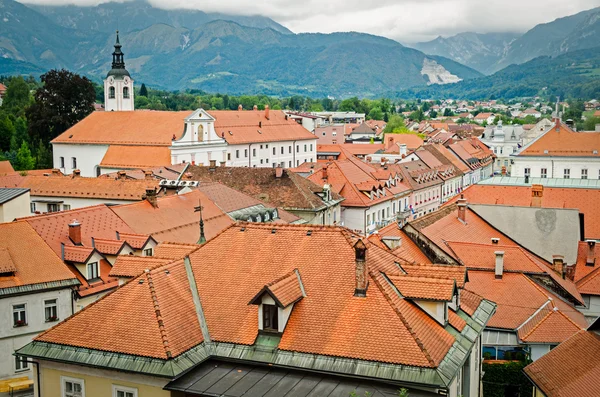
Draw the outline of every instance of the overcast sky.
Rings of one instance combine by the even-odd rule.
[[[295,32],[314,32],[359,31],[383,36],[407,43],[434,39],[438,35],[447,36],[466,31],[473,31],[482,33],[493,32],[524,32],[537,24],[547,22],[588,9],[600,6],[600,0],[381,0],[375,1],[359,0],[203,0],[149,0],[152,5],[164,8],[192,8],[210,12],[218,12],[248,15],[262,15],[270,17]],[[98,0],[27,0],[26,3],[94,5],[106,1]]]

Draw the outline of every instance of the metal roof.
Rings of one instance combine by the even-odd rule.
[[[165,390],[186,392],[186,395],[232,397],[236,396],[255,397],[275,396],[296,397],[346,397],[355,392],[358,396],[368,395],[374,397],[384,397],[397,396],[399,386],[348,377],[327,375],[285,368],[279,368],[263,365],[208,360],[178,379],[171,382],[165,386]],[[410,389],[410,397],[431,397],[439,395],[431,392]]]
[[[26,188],[0,188],[0,204],[3,204],[13,199],[30,191],[30,189]]]
[[[504,176],[495,176],[481,181],[477,184],[486,185],[517,186],[530,186],[534,184],[542,185],[546,187],[569,188],[577,188],[600,189],[600,179],[571,179],[530,177],[527,184],[524,177]]]

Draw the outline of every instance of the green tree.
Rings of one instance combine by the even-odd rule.
[[[12,138],[15,133],[15,128],[9,116],[5,113],[0,115],[0,152],[5,152],[10,150],[11,142]]]
[[[454,115],[450,108],[445,108],[443,116],[446,117],[450,117]]]
[[[384,116],[382,109],[378,107],[373,107],[368,114],[367,118],[373,120],[381,120],[385,117]]]
[[[94,86],[90,80],[86,78],[63,69],[64,70],[52,70],[41,76],[43,87],[37,90],[34,104],[27,109],[28,130],[31,142],[35,142],[41,139],[45,144],[87,116],[93,111],[96,97]]]
[[[36,149],[35,157],[36,167],[39,169],[45,169],[52,168],[53,166],[52,152],[48,145],[44,143],[40,140]]]
[[[17,151],[21,146],[23,142],[29,143],[28,140],[29,138],[27,128],[27,123],[23,117],[18,117],[13,124],[14,126],[14,132],[11,141],[10,147],[11,151]]]
[[[585,120],[584,125],[583,127],[585,131],[595,131],[595,126],[598,124],[600,124],[600,117],[590,117]]]
[[[35,165],[35,160],[30,151],[29,146],[27,142],[23,142],[17,153],[14,165],[15,170],[29,170],[34,169]]]
[[[25,110],[31,103],[31,98],[29,85],[26,83],[22,76],[19,76],[12,79],[8,85],[4,99],[3,98],[2,108],[15,115],[20,115],[24,114]]]
[[[148,97],[148,92],[147,88],[144,83],[142,83],[139,94],[139,96]]]
[[[404,120],[400,115],[395,114],[391,116],[390,117],[383,132],[386,133],[400,132],[404,132],[408,131],[406,124]]]
[[[422,121],[425,117],[422,111],[420,109],[415,111],[414,111],[409,115],[409,119],[415,121]]]
[[[350,112],[355,111],[355,112],[361,107],[360,102],[358,98],[357,97],[353,97],[343,100],[340,104],[338,110],[344,112]]]

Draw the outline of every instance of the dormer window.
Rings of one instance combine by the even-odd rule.
[[[99,278],[99,271],[98,262],[92,262],[87,264],[87,280],[91,280]]]
[[[278,323],[278,309],[276,305],[266,304],[262,304],[263,320],[263,330],[271,332],[278,332],[279,328]]]

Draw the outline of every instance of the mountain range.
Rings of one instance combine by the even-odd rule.
[[[557,19],[548,23],[540,24],[523,34],[509,33],[490,33],[486,34],[470,33],[461,33],[447,38],[439,37],[431,41],[413,44],[410,46],[426,53],[447,57],[477,70],[487,75],[499,71],[512,64],[521,64],[540,56],[557,56],[568,52],[600,46],[600,7],[569,16]]]
[[[154,8],[142,0],[123,3],[107,3],[93,7],[61,6],[27,6],[12,0],[0,0],[0,74],[12,72],[19,63],[28,70],[58,68],[64,68],[93,77],[99,82],[109,69],[115,36],[113,30],[118,20],[127,66],[134,79],[152,87],[173,90],[193,88],[234,94],[255,93],[284,96],[298,94],[317,96],[375,96],[390,89],[399,90],[415,86],[453,82],[482,76],[479,72],[444,57],[430,56],[386,38],[356,32],[325,34],[296,34],[266,17],[243,17],[183,10],[168,11]]]
[[[280,24],[264,16],[241,16],[189,10],[164,10],[152,6],[145,0],[106,3],[88,7],[70,5],[60,6],[27,5],[11,0],[0,0],[0,74],[40,74],[52,68],[66,68],[100,82],[110,68],[115,28],[119,26],[127,67],[137,83],[168,90],[200,89],[210,92],[287,96],[299,94],[317,97],[375,97],[385,95],[408,95],[436,97],[443,95],[505,96],[526,92],[594,92],[598,78],[597,60],[600,50],[600,7],[537,26],[524,34],[508,33],[463,33],[447,38],[439,37],[431,42],[415,44],[410,48],[388,38],[354,32],[323,34],[295,34]],[[568,61],[571,53],[576,53],[576,62],[569,66]],[[575,85],[567,88],[566,81]]]

